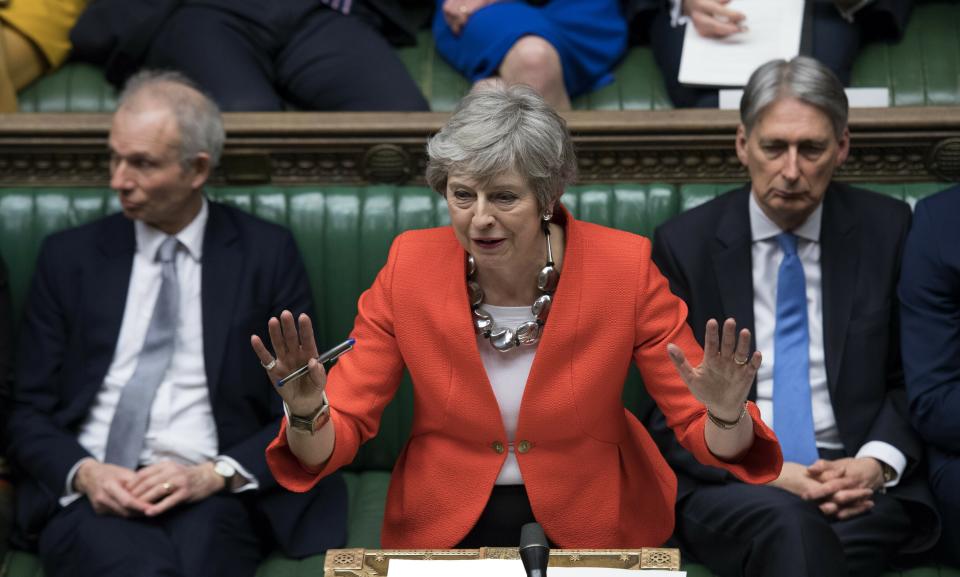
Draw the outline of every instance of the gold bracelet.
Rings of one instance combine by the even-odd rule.
[[[744,402],[742,409],[736,420],[730,421],[718,417],[712,413],[709,407],[707,407],[707,415],[711,422],[719,428],[723,430],[729,430],[735,428],[741,422],[747,411],[747,403]]]

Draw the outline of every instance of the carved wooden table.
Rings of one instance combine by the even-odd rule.
[[[474,549],[434,550],[378,550],[358,548],[348,549],[331,549],[326,554],[323,577],[370,577],[387,575],[389,559],[444,560],[499,559],[520,559],[516,548],[489,548]],[[645,569],[680,570],[680,555],[678,549],[668,548],[615,549],[555,549],[550,552],[550,566],[573,567],[603,567],[636,570]]]

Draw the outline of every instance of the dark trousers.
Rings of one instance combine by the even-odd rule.
[[[239,498],[231,496],[213,496],[200,502],[180,506],[157,518],[126,519],[111,515],[97,515],[86,498],[79,499],[56,514],[42,531],[38,545],[45,575],[49,577],[189,577],[199,576],[220,577],[253,577],[263,556],[254,523],[248,510]]]
[[[206,90],[225,111],[282,111],[287,103],[299,109],[353,111],[428,110],[428,104],[393,49],[379,33],[358,17],[344,15],[323,5],[319,0],[228,0],[188,0],[165,23],[154,40],[146,58],[147,67],[180,70]]]
[[[960,458],[952,458],[933,471],[930,480],[931,487],[936,498],[941,520],[942,531],[938,551],[944,561],[960,568]]]
[[[536,521],[535,520],[524,485],[498,485],[494,488],[486,506],[479,519],[468,535],[455,548],[503,547],[515,547],[519,545],[521,529],[524,524]]]
[[[685,557],[700,562],[721,577],[743,576],[816,577],[879,576],[911,533],[910,517],[896,498],[880,494],[874,495],[875,507],[866,513],[844,521],[835,521],[823,515],[814,503],[807,502],[786,491],[772,487],[733,482],[722,485],[703,485],[678,501],[675,535]]]
[[[830,68],[845,86],[849,84],[853,62],[859,50],[861,39],[860,27],[843,19],[831,3],[818,3],[813,5],[813,11],[810,21],[810,29],[805,33],[809,38],[809,46],[802,52],[815,58]],[[680,66],[684,33],[686,26],[671,27],[669,12],[661,10],[650,21],[649,37],[655,58],[663,74],[666,88],[673,104],[679,108],[693,107],[716,108],[719,102],[717,89],[682,85],[677,80]]]

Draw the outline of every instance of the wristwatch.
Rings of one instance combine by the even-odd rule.
[[[232,490],[234,480],[237,475],[237,470],[230,462],[222,458],[217,458],[214,462],[214,472],[224,479],[224,490],[228,492]]]
[[[882,470],[883,480],[884,484],[892,482],[896,478],[897,474],[894,468],[888,464],[882,461],[878,460]]]
[[[284,401],[283,405],[284,411],[288,424],[291,429],[307,432],[311,435],[324,426],[330,420],[330,408],[325,391],[322,394],[322,405],[310,414],[301,416],[292,414],[288,405]]]

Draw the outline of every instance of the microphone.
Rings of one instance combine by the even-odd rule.
[[[546,577],[550,548],[542,527],[538,523],[532,522],[522,526],[520,539],[519,552],[527,577]]]

